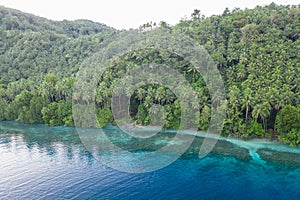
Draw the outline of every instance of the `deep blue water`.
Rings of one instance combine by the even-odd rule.
[[[298,150],[274,143],[255,141],[245,143],[233,140],[234,145],[227,141],[220,141],[212,153],[203,159],[199,159],[193,151],[197,143],[184,155],[174,163],[157,171],[139,174],[134,174],[117,171],[104,165],[92,156],[81,143],[75,129],[64,127],[46,127],[42,125],[27,125],[14,122],[0,122],[0,199],[300,199],[300,164]],[[113,131],[114,127],[109,127],[109,131]],[[274,151],[277,147],[281,151]],[[249,149],[254,151],[249,153]]]

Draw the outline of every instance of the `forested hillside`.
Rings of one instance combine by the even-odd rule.
[[[204,17],[198,9],[193,12],[190,19],[185,19],[172,27],[163,22],[159,24],[170,31],[185,33],[204,46],[216,63],[224,81],[227,95],[226,99],[227,113],[223,134],[225,136],[246,137],[269,137],[279,135],[279,139],[291,145],[300,145],[300,80],[299,76],[300,66],[300,6],[280,6],[273,3],[268,6],[247,10],[236,9],[231,11],[226,9],[222,15],[208,17]],[[76,74],[80,67],[83,60],[94,52],[101,50],[101,44],[112,36],[121,32],[105,25],[84,20],[56,22],[2,7],[0,7],[0,97],[0,120],[15,120],[32,123],[44,123],[50,125],[74,125],[72,113],[72,98],[72,90]],[[201,77],[191,65],[178,55],[150,48],[128,53],[113,59],[107,72],[100,79],[97,90],[96,104],[100,126],[113,122],[110,105],[111,89],[120,76],[131,67],[149,63],[165,63],[179,70],[191,84],[198,95],[200,118],[198,125],[199,130],[207,130],[210,119],[210,107],[213,102]],[[165,128],[177,128],[180,120],[180,107],[176,98],[166,87],[157,85],[146,85],[137,90],[131,100],[132,107],[131,114],[136,123],[147,126],[150,122],[149,109],[153,103],[158,103],[164,106],[166,113],[166,121]],[[157,28],[149,24],[141,27],[141,32]]]
[[[67,21],[56,22],[7,8],[0,7],[0,58],[1,62],[0,69],[1,76],[0,83],[6,84],[10,82],[17,81],[21,79],[36,78],[42,79],[45,73],[54,73],[61,76],[70,77],[78,70],[80,62],[94,50],[97,48],[104,39],[115,32],[115,30],[103,24],[92,22],[87,20]]]

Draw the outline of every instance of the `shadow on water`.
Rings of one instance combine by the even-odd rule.
[[[93,158],[92,154],[85,149],[75,128],[73,127],[49,127],[39,124],[33,125],[7,121],[5,122],[0,122],[0,145],[8,147],[17,139],[22,141],[29,151],[36,149],[50,156],[55,156],[61,148],[64,152],[64,155],[70,160],[72,160],[76,154],[81,158],[88,159],[92,162]],[[215,146],[208,156],[217,156],[217,155],[233,157],[240,160],[249,161],[253,161],[258,163],[269,162],[278,162],[284,164],[290,164],[300,166],[300,150],[297,148],[293,148],[280,144],[263,141],[245,141],[233,139],[220,138]],[[174,131],[161,131],[154,136],[146,139],[144,138],[136,138],[121,132],[117,127],[109,126],[104,129],[107,137],[116,145],[131,152],[145,152],[158,150],[171,142],[174,137],[175,133]],[[197,158],[204,139],[201,135],[197,135],[188,150],[182,155],[182,159],[186,159]],[[183,140],[193,136],[189,133],[181,136]],[[173,144],[177,146],[181,144]]]
[[[83,145],[75,128],[67,127],[49,127],[42,125],[31,125],[14,122],[0,122],[0,198],[9,199],[299,199],[300,163],[298,149],[279,144],[266,141],[243,141],[234,139],[220,138],[212,152],[202,159],[197,158],[203,139],[202,133],[188,132],[179,137],[183,140],[187,139],[194,134],[198,134],[189,148],[181,157],[169,166],[153,172],[142,174],[123,173],[105,166],[95,161],[94,152],[89,153]],[[110,126],[105,128],[106,134],[114,144],[129,151],[140,153],[157,150],[170,142],[174,136],[174,131],[161,131],[154,137],[145,140],[134,138],[122,133],[115,127]],[[175,147],[182,144],[178,143],[172,143]]]
[[[0,122],[0,144],[9,148],[13,144],[19,145],[23,145],[27,147],[28,151],[35,151],[37,148],[40,153],[44,153],[49,156],[55,156],[62,150],[66,152],[62,153],[70,160],[73,160],[75,154],[82,158],[90,160],[92,162],[93,159],[91,154],[83,147],[80,139],[77,133],[75,128],[69,127],[48,127],[43,125],[37,124],[34,125],[15,122],[8,121],[10,122]],[[13,141],[18,140],[18,143]]]

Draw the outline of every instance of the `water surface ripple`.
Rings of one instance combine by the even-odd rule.
[[[131,174],[120,172],[105,166],[95,159],[92,153],[88,152],[82,144],[74,128],[64,127],[48,127],[41,125],[29,125],[13,122],[0,122],[0,199],[294,199],[300,199],[300,153],[298,148],[293,148],[277,143],[259,140],[253,141],[244,141],[222,138],[211,153],[203,159],[198,159],[198,151],[202,141],[201,133],[190,132],[189,134],[197,134],[195,141],[184,155],[171,165],[158,171],[142,174]],[[145,148],[140,152],[155,149],[156,145],[160,147],[172,138],[171,133],[166,132],[152,140],[149,149]],[[134,145],[133,150],[137,150],[140,146],[136,141],[132,142],[129,138],[123,137],[119,139],[112,134],[118,131],[115,127],[108,127],[107,131],[112,133],[111,138],[122,147],[122,141],[127,144]]]

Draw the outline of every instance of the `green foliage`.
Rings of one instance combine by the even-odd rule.
[[[199,104],[194,105],[199,110],[200,118],[197,124],[199,130],[207,130],[211,117],[211,105],[217,101],[211,98],[205,82],[197,70],[180,55],[161,49],[147,48],[129,52],[112,59],[108,65],[108,69],[99,80],[96,90],[95,104],[91,104],[94,98],[84,94],[80,96],[73,92],[73,83],[78,80],[74,78],[82,63],[92,52],[101,50],[103,42],[118,32],[102,24],[91,22],[86,20],[54,22],[0,6],[0,120],[17,120],[30,123],[44,123],[50,125],[74,125],[71,97],[76,102],[74,111],[81,117],[77,119],[76,125],[84,127],[93,127],[96,123],[92,120],[97,119],[101,127],[113,121],[110,106],[113,86],[125,73],[133,67],[154,63],[170,66],[182,74],[191,85],[198,96]],[[204,46],[216,63],[224,81],[227,96],[223,106],[227,106],[227,117],[224,123],[223,136],[248,137],[264,137],[267,130],[278,131],[280,140],[292,145],[298,145],[299,141],[300,67],[300,10],[299,6],[279,6],[273,3],[267,6],[244,10],[236,9],[231,11],[227,8],[222,15],[205,18],[199,10],[194,10],[190,19],[181,20],[179,24],[172,27],[162,22],[160,25],[171,31],[185,33]],[[150,109],[153,104],[160,104],[164,109],[162,116],[165,120],[164,128],[177,129],[180,125],[181,108],[177,98],[169,89],[161,85],[145,85],[142,84],[132,95],[130,113],[135,122],[142,125],[151,124],[151,112],[157,112]],[[155,28],[155,24],[149,23],[144,26],[147,30]],[[108,49],[115,44],[113,42],[108,44]],[[166,79],[174,80],[174,77],[166,76]],[[81,83],[82,90],[88,86]],[[90,116],[95,109],[95,116]],[[88,106],[79,105],[83,102]]]
[[[167,129],[179,129],[181,121],[181,112],[180,110],[181,108],[178,101],[176,100],[173,104],[169,104],[165,106],[166,116],[166,120],[164,128]]]
[[[193,19],[183,21],[174,27],[175,30],[185,32],[205,46],[205,47],[216,62],[225,82],[225,86],[227,90],[227,117],[223,134],[225,136],[231,135],[239,137],[250,136],[255,137],[263,135],[260,126],[263,125],[263,130],[274,129],[276,116],[279,110],[287,105],[299,105],[300,84],[299,83],[299,72],[300,68],[299,63],[300,56],[299,51],[299,35],[300,31],[299,20],[300,19],[299,6],[279,6],[273,3],[271,5],[243,11],[236,9],[232,11],[226,10],[222,16],[214,16],[195,21],[195,16]],[[253,134],[252,125],[257,128],[258,135]],[[249,122],[249,120],[253,120],[258,123]],[[244,117],[244,122],[240,120]]]
[[[300,144],[300,107],[296,107],[289,105],[287,105],[280,111],[276,119],[277,125],[276,127],[279,135],[279,139],[286,143],[287,143],[294,146]]]
[[[58,110],[58,103],[56,102],[52,102],[54,103],[51,103],[46,107],[43,108],[41,112],[42,113],[42,117],[43,121],[46,125],[54,126],[57,125],[61,125],[62,123],[62,119],[57,118],[56,113],[57,108]]]
[[[293,129],[300,128],[300,109],[290,105],[287,105],[281,110],[277,116],[276,120],[277,122],[277,127],[276,125],[277,130],[280,135],[283,135],[287,133],[291,130]]]
[[[148,110],[145,105],[142,104],[138,106],[138,109],[137,114],[135,118],[137,119],[135,120],[137,124],[143,125],[146,126],[150,124],[150,117],[148,111]]]
[[[8,103],[7,109],[5,115],[5,120],[16,120],[18,117],[18,112],[19,108],[17,104],[15,103],[17,102],[13,102],[9,104]]]
[[[210,121],[211,110],[210,107],[209,108],[206,104],[202,110],[201,115],[200,113],[200,118],[199,122],[198,129],[201,130],[207,131],[209,127]]]
[[[106,107],[105,107],[101,109],[98,109],[97,115],[97,119],[100,127],[101,128],[107,125],[113,121],[113,116],[111,111],[110,108]]]
[[[247,137],[245,138],[252,137],[263,137],[265,136],[265,132],[261,124],[252,120],[249,124],[246,131],[246,134],[243,134],[243,137]]]
[[[74,119],[76,126],[88,128],[86,127],[96,127],[96,121],[93,120],[96,119],[97,119],[96,112],[95,114],[96,109],[95,105],[89,104],[90,105],[78,104],[74,104],[73,107],[73,111],[75,115],[80,117]],[[91,116],[91,114],[94,114],[94,116]]]
[[[0,5],[0,25],[1,29],[10,30],[18,30],[23,31],[27,30],[39,32],[50,31],[60,34],[65,34],[71,37],[78,37],[84,35],[88,35],[98,33],[109,28],[105,25],[87,20],[83,20],[69,21],[65,20],[60,22],[51,21],[44,18],[37,17],[33,15],[28,14],[12,9],[6,8]]]
[[[279,136],[279,139],[285,143],[290,145],[292,146],[296,146],[300,144],[300,130],[298,129],[291,129],[287,134],[283,136]]]
[[[27,122],[32,123],[43,123],[42,114],[41,112],[44,106],[46,106],[46,105],[42,97],[36,96],[35,96],[31,99],[30,103],[30,107],[26,109],[29,109],[30,111],[30,113],[31,119]]]
[[[4,99],[0,98],[0,121],[5,120],[7,115],[6,112],[7,114],[7,109],[8,105],[7,101]]]
[[[41,81],[42,77],[47,73],[54,73],[60,77],[70,77],[77,71],[81,63],[86,56],[99,47],[104,39],[116,32],[115,30],[106,26],[106,25],[86,20],[66,21],[57,22],[27,14],[0,6],[0,58],[1,62],[0,67],[0,83],[6,84],[10,82],[19,80],[23,78],[28,79],[32,79],[36,81]]]
[[[51,126],[66,125],[70,126],[74,125],[72,117],[72,102],[70,101],[61,101],[57,102],[53,102],[44,107],[41,112],[42,114],[42,118],[44,123]]]

